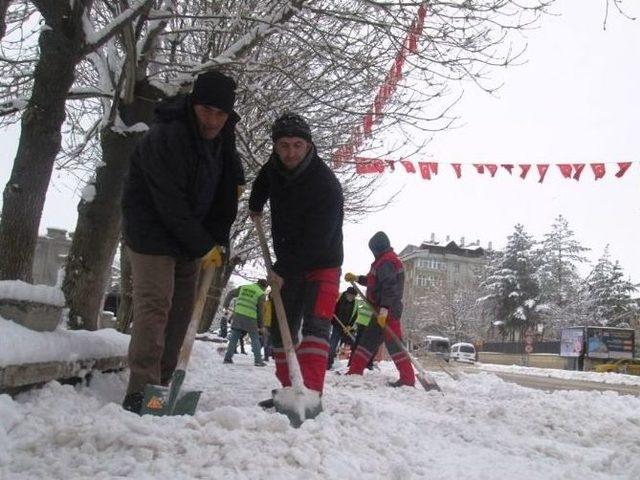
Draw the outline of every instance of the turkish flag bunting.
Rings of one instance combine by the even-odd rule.
[[[416,171],[415,167],[411,161],[405,160],[400,160],[401,163],[404,167],[407,173],[416,173]]]
[[[461,164],[459,163],[452,163],[451,165],[455,172],[456,176],[458,179],[461,178]]]
[[[605,167],[604,163],[592,163],[591,166],[592,170],[594,174],[595,180],[597,180],[605,176]]]
[[[386,162],[389,167],[391,171],[395,171],[395,161],[393,160],[387,160]]]
[[[418,162],[419,168],[423,179],[431,180],[431,175],[430,164],[429,162]]]
[[[531,165],[529,164],[520,164],[519,166],[521,170],[520,178],[525,179],[529,170],[530,170]]]
[[[502,167],[506,169],[509,173],[511,176],[514,165],[512,164],[501,164]]]
[[[494,177],[497,171],[497,167],[498,168],[496,164],[485,164],[484,166],[489,170],[491,177]]]
[[[616,177],[621,178],[631,166],[633,164],[630,162],[618,162],[619,170],[615,175]]]
[[[364,118],[363,120],[363,124],[364,136],[367,137],[371,136],[372,132],[373,119],[371,113],[367,113]]]
[[[480,164],[473,164],[479,174],[484,174],[484,165]]]
[[[356,172],[361,174],[376,173],[383,173],[385,166],[383,161],[369,158],[359,157],[355,157],[356,167]]]
[[[557,165],[562,175],[565,179],[567,179],[571,178],[572,174],[572,166],[569,164],[559,164]]]
[[[543,182],[549,167],[549,164],[538,164],[537,167],[540,176],[539,183]]]
[[[409,51],[413,53],[417,52],[417,40],[415,23],[416,22],[412,23],[411,28],[409,34]]]
[[[425,4],[421,4],[418,10],[418,16],[417,29],[418,35],[421,35],[423,30],[425,17],[426,15],[426,9],[424,5]]]
[[[585,164],[573,164],[574,172],[573,178],[577,181],[579,181],[581,174],[585,167]]]
[[[429,167],[431,171],[432,174],[437,175],[438,173],[438,163],[436,162],[429,162]]]

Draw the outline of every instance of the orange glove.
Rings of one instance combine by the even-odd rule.
[[[386,327],[387,323],[388,313],[388,309],[384,307],[381,307],[379,311],[377,318],[377,322],[379,326],[383,329]]]
[[[202,267],[206,269],[209,268],[220,268],[223,262],[222,259],[222,247],[216,244],[206,255],[202,257]]]

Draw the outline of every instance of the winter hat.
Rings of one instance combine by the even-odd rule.
[[[387,235],[384,232],[380,231],[373,235],[369,241],[368,245],[375,257],[379,257],[378,256],[391,248],[390,241]]]
[[[235,90],[237,85],[234,80],[218,71],[213,70],[199,75],[196,79],[191,96],[193,105],[200,104],[218,108],[229,114],[233,111],[236,95]]]
[[[355,288],[351,286],[347,288],[346,292],[347,294],[351,294],[355,296],[356,296],[357,292]]]
[[[312,137],[310,127],[303,117],[295,113],[290,112],[286,112],[275,120],[272,126],[272,139],[275,143],[279,138],[286,137],[295,137],[302,138],[311,143],[312,141]]]

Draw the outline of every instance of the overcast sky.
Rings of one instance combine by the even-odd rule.
[[[480,240],[483,247],[491,240],[494,247],[503,247],[516,222],[524,224],[529,233],[540,239],[558,214],[564,215],[580,241],[592,250],[588,256],[595,261],[609,243],[612,259],[619,259],[625,271],[636,282],[640,282],[640,201],[640,163],[635,163],[622,179],[615,178],[617,165],[607,165],[607,175],[596,183],[590,170],[585,170],[580,181],[563,179],[556,167],[551,167],[543,184],[539,184],[537,171],[532,170],[525,181],[502,170],[493,178],[478,175],[470,163],[562,163],[640,161],[640,93],[637,85],[640,80],[640,20],[629,21],[610,14],[607,30],[603,32],[604,0],[560,1],[553,10],[562,16],[545,18],[538,29],[527,33],[528,48],[526,65],[496,71],[494,77],[506,84],[494,97],[469,86],[454,112],[461,118],[462,127],[436,135],[423,154],[413,160],[463,163],[463,177],[458,181],[449,165],[441,165],[439,175],[429,182],[400,168],[394,173],[387,173],[383,193],[404,188],[392,206],[356,225],[345,227],[345,269],[366,272],[372,258],[367,249],[368,238],[379,229],[386,230],[398,252],[408,243],[417,245],[434,233],[440,241],[449,235],[458,242],[464,235],[466,242]],[[624,2],[630,12],[640,18],[640,5]]]
[[[457,181],[449,165],[441,166],[441,173],[429,183],[400,169],[386,176],[379,198],[401,188],[402,192],[391,207],[356,224],[345,225],[345,271],[367,272],[371,257],[366,245],[369,237],[378,230],[386,230],[398,252],[408,243],[417,244],[429,238],[432,231],[440,241],[450,234],[457,242],[463,235],[467,242],[479,239],[484,247],[490,241],[500,249],[516,223],[521,223],[539,239],[559,213],[565,216],[581,242],[592,250],[589,255],[593,261],[600,256],[606,244],[610,244],[612,258],[619,260],[625,271],[636,282],[640,282],[640,256],[637,252],[640,241],[639,216],[640,163],[635,163],[622,180],[612,176],[616,165],[608,165],[607,177],[595,182],[591,171],[585,170],[580,182],[562,179],[555,166],[550,170],[543,184],[537,182],[537,172],[531,171],[525,182],[500,170],[494,179],[474,173],[471,163],[560,163],[640,161],[640,139],[639,130],[640,94],[637,86],[640,79],[640,20],[629,21],[612,14],[606,32],[602,28],[605,0],[560,0],[553,10],[562,16],[545,18],[538,29],[527,33],[529,45],[526,65],[494,71],[494,79],[506,83],[497,95],[491,96],[469,85],[454,112],[462,119],[459,128],[436,135],[423,154],[413,160],[463,163],[463,178]],[[75,183],[56,171],[43,214],[41,233],[51,226],[74,230],[78,197]],[[0,132],[0,184],[4,186],[8,179],[16,147],[18,128]],[[640,18],[640,5],[624,2],[630,13]]]

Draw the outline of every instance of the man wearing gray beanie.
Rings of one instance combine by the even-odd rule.
[[[244,183],[244,175],[236,147],[235,125],[240,119],[233,109],[236,95],[236,82],[217,70],[198,75],[191,94],[168,99],[156,107],[156,121],[140,140],[131,158],[130,170],[125,184],[122,204],[124,241],[132,269],[133,291],[133,325],[129,351],[130,380],[122,407],[137,414],[141,411],[145,384],[167,385],[172,377],[193,309],[200,267],[222,266],[222,247],[228,246],[230,229],[237,213],[239,191]]]

